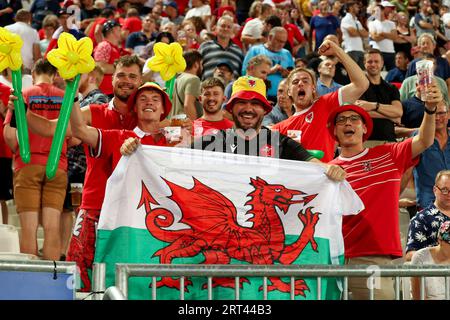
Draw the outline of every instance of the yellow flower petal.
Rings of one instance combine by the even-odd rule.
[[[7,56],[3,55],[1,55],[0,58],[0,72],[9,67],[9,60]]]
[[[174,42],[169,45],[170,51],[170,55],[173,57],[178,57],[183,55],[183,50],[182,46],[178,43],[176,42]]]
[[[68,63],[65,67],[58,69],[58,72],[63,79],[69,79],[73,78],[78,74],[76,68],[73,67],[73,65],[69,64]]]
[[[80,58],[83,57],[91,56],[92,54],[93,49],[93,45],[92,41],[89,37],[85,37],[81,39],[77,42],[78,49],[75,51],[79,54]]]
[[[77,67],[78,73],[82,74],[83,73],[88,73],[92,71],[95,67],[95,60],[91,57],[93,56],[86,56],[88,57],[84,57],[80,58],[80,62],[77,65]]]
[[[11,41],[11,46],[13,50],[15,50],[20,51],[23,45],[23,41],[21,37],[18,35],[13,33]]]
[[[70,51],[75,51],[74,44],[77,40],[76,39],[72,34],[66,32],[62,32],[58,39],[58,49],[59,49],[65,52]]]
[[[47,54],[47,58],[50,63],[58,69],[63,68],[67,63],[67,58],[65,52],[59,49],[53,49]]]
[[[15,51],[15,50],[11,52],[9,56],[10,64],[9,66],[11,70],[15,71],[20,69],[22,65],[21,51]]]
[[[150,69],[155,72],[159,72],[162,68],[165,63],[164,62],[164,57],[154,56],[149,61],[147,65],[149,68]]]
[[[155,56],[159,56],[163,57],[169,55],[170,55],[170,49],[168,44],[161,42],[159,42],[155,44],[153,48],[155,55]]]
[[[175,57],[174,65],[176,66],[177,72],[183,72],[186,68],[186,63],[185,59],[181,56],[182,57]]]

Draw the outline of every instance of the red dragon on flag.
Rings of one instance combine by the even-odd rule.
[[[245,227],[238,224],[236,206],[225,196],[194,178],[194,187],[188,189],[163,179],[172,192],[169,198],[179,205],[182,216],[179,222],[188,225],[189,229],[168,230],[175,222],[174,214],[160,205],[151,194],[143,181],[138,209],[144,205],[146,214],[146,227],[153,237],[170,244],[154,253],[154,256],[159,256],[161,264],[170,264],[174,258],[191,257],[201,254],[205,257],[204,264],[228,264],[234,259],[252,264],[292,264],[300,255],[309,242],[316,253],[319,248],[314,238],[316,224],[318,223],[320,213],[312,211],[313,207],[307,206],[318,194],[308,195],[301,191],[289,189],[279,184],[269,184],[257,176],[256,179],[250,178],[250,185],[255,189],[247,195],[250,199],[244,204],[251,207],[245,214],[251,214],[252,227]],[[277,207],[286,214],[292,204],[302,204],[303,208],[297,215],[304,227],[296,241],[289,245],[285,244],[285,233],[283,224],[276,209]],[[282,292],[290,292],[290,284],[272,276],[268,291],[278,290]],[[156,287],[180,288],[180,280],[167,277],[163,277],[156,283]],[[214,278],[213,287],[219,286],[234,288],[234,280],[227,278]],[[299,279],[295,281],[295,294],[305,296],[305,291],[309,289],[304,280]],[[185,291],[193,283],[189,280],[185,280]],[[247,278],[240,278],[241,289],[244,282],[249,282]],[[302,196],[301,200],[292,200],[296,196]]]

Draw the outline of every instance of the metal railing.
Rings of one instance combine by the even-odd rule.
[[[122,294],[124,299],[128,299],[128,281],[130,277],[152,277],[152,283],[156,282],[156,277],[180,277],[180,300],[184,300],[184,285],[186,277],[207,277],[208,300],[212,300],[212,278],[235,277],[235,299],[239,301],[239,277],[263,277],[263,299],[267,300],[267,285],[269,277],[290,277],[291,283],[290,298],[295,300],[294,286],[296,278],[317,278],[317,299],[321,300],[321,278],[343,278],[343,299],[348,301],[348,278],[353,277],[371,278],[374,282],[375,277],[394,277],[395,300],[400,300],[400,278],[407,277],[420,277],[420,298],[424,300],[425,284],[425,277],[445,277],[445,299],[450,301],[450,265],[380,265],[376,267],[365,265],[240,265],[184,265],[180,264],[174,265],[128,264],[116,264],[116,287]],[[375,286],[369,286],[369,299],[374,300]],[[157,300],[156,286],[152,286],[152,299]]]

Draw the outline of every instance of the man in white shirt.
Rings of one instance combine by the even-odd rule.
[[[397,32],[395,23],[385,18],[385,6],[377,5],[375,13],[375,20],[369,22],[368,27],[371,40],[370,43],[371,47],[377,49],[381,51],[386,69],[387,72],[395,67],[395,56],[394,41],[397,36]],[[384,0],[384,2],[387,7],[388,2]]]
[[[273,6],[267,3],[263,3],[261,7],[261,12],[259,16],[245,23],[241,36],[241,40],[246,47],[248,47],[252,45],[259,44],[264,42],[263,36],[264,24],[264,20],[268,17],[273,14]]]
[[[30,12],[20,8],[15,17],[16,23],[4,27],[11,32],[17,34],[21,37],[23,41],[23,45],[21,49],[21,53],[23,62],[23,72],[27,74],[31,74],[31,69],[33,68],[34,62],[41,58],[41,55],[39,43],[40,40],[37,31],[31,27],[32,15]]]
[[[343,42],[346,53],[364,70],[364,53],[363,38],[368,37],[368,32],[362,25],[357,16],[360,10],[359,3],[353,1],[347,2],[347,12],[346,16],[342,19],[341,24],[341,29],[343,36]]]

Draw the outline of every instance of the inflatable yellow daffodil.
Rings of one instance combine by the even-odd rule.
[[[4,28],[0,27],[0,72],[9,67],[12,71],[20,69],[22,65],[21,50],[23,43],[21,37],[17,34],[11,32]]]
[[[183,50],[182,46],[178,43],[174,43],[168,44],[161,42],[159,42],[154,45],[154,51],[155,55],[149,60],[148,65],[149,69],[155,72],[160,72],[161,77],[164,81],[168,81],[174,77],[178,73],[184,71],[186,67],[186,63],[183,57]]]
[[[88,73],[92,71],[95,67],[95,62],[92,56],[93,46],[92,40],[88,37],[85,37],[77,41],[73,35],[69,33],[64,32],[59,36],[58,43],[58,48],[52,50],[48,53],[47,58],[51,64],[57,68],[60,75],[63,79],[69,79],[74,77],[79,74]]]

